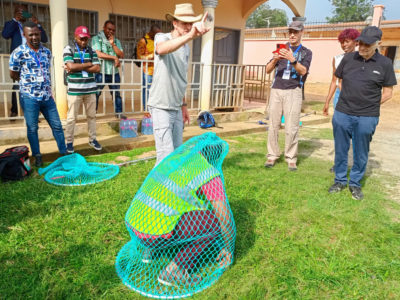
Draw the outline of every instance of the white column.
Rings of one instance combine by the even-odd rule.
[[[51,24],[51,31],[52,53],[54,60],[54,80],[52,83],[57,108],[61,119],[65,120],[67,116],[67,90],[64,84],[64,71],[62,67],[63,65],[63,48],[68,44],[68,28],[67,5],[67,0],[49,0]]]
[[[208,12],[209,18],[212,20],[207,22],[206,26],[211,28],[209,32],[202,36],[201,51],[201,62],[203,66],[201,90],[200,96],[201,94],[200,104],[201,110],[210,110],[210,105],[212,93],[212,68],[213,58],[214,36],[215,14],[215,9],[218,4],[218,0],[201,0],[204,8],[204,13]]]

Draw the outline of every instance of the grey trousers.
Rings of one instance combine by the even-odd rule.
[[[171,153],[178,147],[182,144],[183,138],[183,119],[181,110],[167,110],[150,107],[149,106],[149,110],[152,116],[153,122],[153,132],[155,140],[156,152],[157,157],[156,164],[157,165],[167,156]]]

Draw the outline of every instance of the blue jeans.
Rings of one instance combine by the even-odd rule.
[[[63,129],[56,106],[54,99],[52,98],[46,101],[38,101],[26,96],[20,95],[23,103],[24,117],[26,121],[27,129],[27,135],[30,145],[33,157],[40,154],[39,140],[38,135],[38,122],[39,112],[41,112],[47,121],[51,128],[60,153],[65,155],[66,151],[66,148]]]
[[[345,114],[335,110],[332,121],[335,146],[335,182],[346,185],[347,183],[348,153],[350,145],[350,139],[352,139],[353,147],[353,160],[354,162],[350,174],[349,186],[361,187],[360,181],[361,181],[365,173],[368,159],[370,144],[377,125],[379,121],[379,117],[374,117],[356,116]]]
[[[146,111],[146,103],[148,102],[149,96],[149,92],[152,82],[153,76],[151,75],[149,75],[143,72],[142,75],[142,87],[143,85],[142,92],[142,97],[143,111]],[[147,90],[146,87],[146,82],[147,84]]]
[[[122,99],[120,95],[120,91],[115,91],[113,90],[118,90],[120,89],[120,85],[115,84],[113,85],[109,85],[110,92],[112,97],[113,97],[115,105],[115,113],[121,113],[122,111]],[[98,90],[96,94],[96,110],[97,112],[99,98],[101,94],[101,90],[105,87],[101,83],[103,82],[101,73],[97,73],[96,75],[96,79],[97,85]],[[113,81],[112,74],[109,75],[105,74],[104,82],[107,83],[112,83]],[[117,72],[114,76],[114,83],[120,83],[120,76]],[[115,92],[115,96],[114,98],[114,94]]]

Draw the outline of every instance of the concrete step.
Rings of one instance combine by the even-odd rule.
[[[215,132],[219,137],[225,137],[258,132],[262,132],[268,130],[268,123],[263,114],[254,112],[249,114],[234,113],[230,113],[230,116],[225,115],[215,114],[216,119],[219,120],[226,118],[227,122],[218,122],[222,128],[218,128],[214,127],[206,130],[193,125],[185,127],[184,132],[184,139],[185,141],[193,137],[209,131]],[[140,135],[135,138],[123,138],[112,128],[109,134],[98,134],[98,140],[103,147],[102,151],[96,151],[88,145],[88,140],[86,131],[84,137],[75,137],[74,146],[75,151],[85,156],[113,152],[128,150],[137,148],[154,146],[154,140],[153,135]],[[55,142],[52,137],[51,140],[41,141],[40,146],[44,161],[53,161],[59,156],[57,147]],[[303,126],[319,124],[329,122],[329,118],[313,114],[309,115],[301,114],[305,117],[301,118]],[[6,149],[14,146],[24,144],[29,145],[25,135],[24,140],[17,142],[9,143],[5,144],[1,143],[0,149],[0,153]],[[229,121],[238,118],[243,118],[247,120],[235,121]],[[260,120],[267,124],[258,124]],[[246,119],[249,115],[251,118]],[[116,125],[119,122],[115,121]]]
[[[23,120],[19,120],[12,122],[3,122],[0,126],[0,144],[11,144],[26,141],[26,127]],[[243,111],[245,112],[213,113],[213,114],[217,123],[221,123],[241,121],[245,121],[254,118],[262,118],[261,114],[257,112],[251,112]],[[115,118],[105,117],[97,118],[96,126],[97,136],[107,136],[119,133],[119,120]],[[45,120],[41,119],[39,126],[39,141],[48,141],[53,140],[53,137],[51,129]],[[85,118],[82,118],[77,121],[75,129],[75,136],[79,138],[87,136],[87,124]],[[139,133],[140,131],[140,125],[144,115],[127,116],[130,118],[134,118],[138,121]],[[191,116],[191,125],[197,125],[197,114]],[[65,129],[65,122],[63,121],[63,126]]]

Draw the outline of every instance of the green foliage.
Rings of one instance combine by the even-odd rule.
[[[372,16],[373,12],[373,0],[329,0],[335,8],[333,10],[333,17],[328,17],[326,18],[329,23],[346,22],[350,22],[365,21],[368,16]]]
[[[267,2],[261,5],[251,14],[247,20],[246,25],[247,28],[260,28],[273,27],[286,26],[288,22],[288,18],[285,11],[281,9],[271,9]],[[268,17],[269,19],[269,25],[268,22]]]
[[[321,160],[309,155],[319,148],[318,140],[304,139],[304,128],[300,133],[298,172],[289,172],[283,159],[272,169],[264,168],[267,133],[226,138],[231,148],[223,166],[227,192],[237,227],[237,239],[234,265],[228,269],[215,285],[194,297],[194,299],[400,299],[400,225],[398,218],[400,206],[385,196],[387,182],[398,182],[399,178],[381,179],[376,176],[366,176],[364,189],[365,199],[361,202],[353,200],[348,190],[331,195],[326,192],[335,177],[328,171],[332,164],[331,157]],[[123,167],[120,174],[112,180],[89,186],[77,187],[59,187],[47,184],[37,175],[20,182],[0,184],[0,299],[145,299],[122,284],[116,273],[114,264],[117,253],[130,238],[124,224],[124,217],[133,197],[154,165],[154,161]],[[135,159],[136,155],[153,149],[140,149],[117,154],[112,153],[88,158],[88,161],[109,162],[120,154]],[[282,131],[280,139],[282,149],[285,135]],[[319,134],[313,131],[313,138]]]

